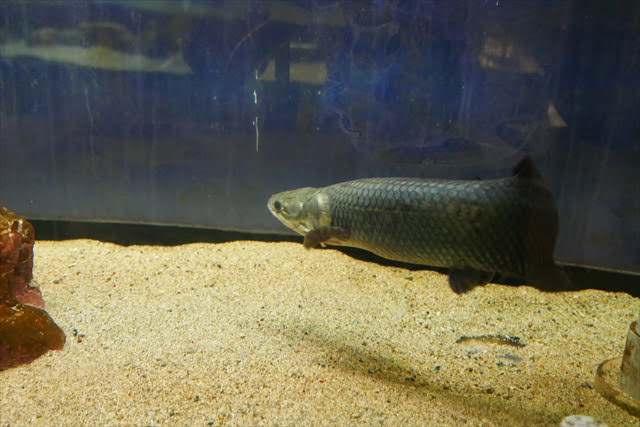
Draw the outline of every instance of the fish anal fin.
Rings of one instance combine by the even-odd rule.
[[[525,179],[541,179],[541,174],[540,174],[531,157],[527,155],[517,163],[513,170],[513,175]]]
[[[349,231],[341,227],[331,226],[321,226],[306,233],[304,239],[304,247],[308,250],[326,242],[335,243],[339,243],[348,239],[349,237]]]
[[[455,293],[460,294],[465,293],[473,289],[474,287],[484,285],[492,280],[495,272],[487,272],[478,270],[468,267],[461,268],[452,268],[450,269],[448,278],[450,287]]]

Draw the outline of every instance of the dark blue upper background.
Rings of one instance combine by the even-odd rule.
[[[227,2],[114,0],[99,2],[4,1],[0,6],[0,203],[30,218],[177,224],[259,231],[286,231],[266,210],[265,201],[271,193],[300,186],[319,186],[355,177],[396,175],[434,177],[479,178],[503,176],[526,153],[532,155],[557,198],[562,222],[556,254],[560,261],[640,271],[640,101],[640,3],[633,1],[602,2],[598,1],[319,1]]]

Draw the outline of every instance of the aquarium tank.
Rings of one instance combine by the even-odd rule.
[[[636,4],[627,1],[604,7],[598,2],[547,1],[465,2],[329,2],[319,1],[229,2],[136,0],[75,2],[7,1],[0,6],[0,191],[4,204],[32,219],[179,225],[262,232],[286,232],[266,211],[265,200],[275,191],[298,186],[320,186],[343,180],[371,176],[485,178],[505,175],[525,153],[533,157],[557,199],[561,224],[555,257],[561,262],[635,272],[640,271],[640,193],[638,179],[640,121],[635,107],[640,84]]]
[[[507,177],[524,157],[531,157],[557,204],[559,224],[554,256],[558,265],[622,274],[640,283],[640,5],[637,1],[511,0],[302,1],[108,0],[66,1],[7,0],[0,2],[0,205],[37,224],[42,225],[64,222],[92,226],[126,224],[190,228],[204,236],[209,229],[292,239],[294,234],[269,213],[267,202],[273,193],[301,187],[320,187],[348,180],[371,177],[405,177],[476,180]],[[60,325],[76,345],[83,340],[81,327]],[[29,245],[33,246],[33,230],[27,229]],[[222,270],[223,262],[208,267]],[[507,363],[526,363],[515,357]]]

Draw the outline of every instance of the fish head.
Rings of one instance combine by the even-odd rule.
[[[296,232],[303,235],[321,225],[319,217],[320,211],[318,208],[318,188],[307,187],[286,191],[274,194],[269,199],[267,205],[270,212],[282,223],[287,227]]]

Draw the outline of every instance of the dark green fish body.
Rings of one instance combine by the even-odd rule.
[[[286,225],[305,236],[305,247],[313,247],[325,243],[363,248],[388,259],[417,264],[450,268],[449,281],[454,292],[461,293],[488,282],[496,272],[521,279],[526,283],[545,290],[570,289],[570,283],[562,271],[554,264],[553,253],[557,233],[558,219],[553,197],[543,184],[540,176],[530,158],[526,158],[516,166],[513,177],[479,181],[418,179],[414,178],[375,178],[354,180],[319,188],[305,188],[277,194],[271,197],[268,206],[272,213]]]

